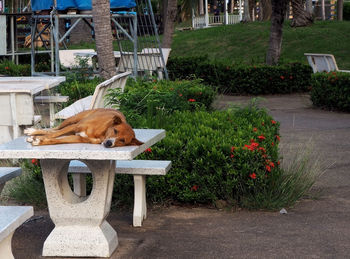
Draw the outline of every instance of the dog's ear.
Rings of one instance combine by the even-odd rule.
[[[122,120],[121,119],[117,114],[114,118],[114,124],[117,125],[122,123]]]
[[[139,146],[143,144],[144,144],[144,143],[140,141],[135,138],[133,138],[130,143],[129,145],[134,145]]]

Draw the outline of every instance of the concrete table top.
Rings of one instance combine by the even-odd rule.
[[[56,86],[65,81],[65,77],[59,77],[0,77],[0,93],[13,93],[24,92],[29,93],[33,95],[38,93],[44,90],[47,90]]]
[[[43,146],[33,146],[25,140],[27,137],[21,137],[5,144],[0,145],[0,159],[17,159],[22,158],[29,159],[33,158],[40,159],[65,159],[78,160],[82,159],[93,160],[131,160],[145,150],[165,137],[165,130],[159,129],[135,129],[136,138],[145,143],[140,146],[130,146],[111,148],[106,148],[102,145],[92,144],[83,144],[85,143],[73,144],[47,145]]]

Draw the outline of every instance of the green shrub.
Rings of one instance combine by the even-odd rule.
[[[329,73],[318,73],[313,75],[312,80],[311,100],[315,106],[317,106],[333,110],[347,111],[348,113],[350,110],[350,73],[334,72]]]
[[[343,11],[343,19],[346,20],[350,20],[350,2],[346,2],[345,4],[344,2]]]
[[[248,108],[214,112],[200,111],[191,112],[187,111],[177,111],[170,115],[163,116],[158,125],[154,125],[153,120],[142,121],[135,127],[156,127],[165,129],[167,137],[159,143],[138,157],[140,159],[172,160],[172,168],[166,176],[147,177],[147,193],[149,200],[155,201],[174,200],[182,202],[203,203],[211,203],[219,199],[234,201],[240,205],[240,199],[252,192],[259,192],[265,188],[280,175],[278,151],[278,135],[279,125],[263,110],[253,107]],[[130,177],[126,176],[117,177],[116,182],[115,195],[120,198],[132,192],[132,182]]]
[[[21,65],[17,65],[10,61],[4,60],[6,61],[4,61],[0,63],[0,74],[10,76],[30,76],[31,74],[31,68],[29,64]]]
[[[193,76],[200,78],[207,84],[218,87],[218,91],[227,94],[281,94],[308,91],[310,84],[312,70],[309,66],[299,63],[294,63],[278,66],[256,65],[258,66],[234,65],[228,65],[223,63],[213,62],[206,59],[206,57],[179,57],[177,58],[171,58],[168,63],[169,74],[171,78],[184,79]]]
[[[88,73],[75,73],[73,74],[67,74],[66,77],[66,81],[58,86],[58,90],[60,94],[65,96],[69,96],[69,101],[65,105],[69,105],[78,100],[85,97],[93,94],[96,87],[102,80],[102,79],[97,77],[93,78],[90,78]]]
[[[170,81],[166,80],[156,81],[157,80],[149,81],[138,79],[137,81],[133,80],[128,80],[124,93],[120,93],[119,89],[112,89],[106,98],[110,104],[118,106],[121,111],[128,113],[128,121],[132,124],[133,121],[144,120],[146,116],[151,117],[157,117],[157,114],[170,114],[175,111],[182,111],[187,110],[192,111],[199,108],[209,110],[216,94],[214,90],[211,87],[203,85],[200,80],[184,81]]]

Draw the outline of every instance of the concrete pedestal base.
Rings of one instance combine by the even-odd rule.
[[[94,227],[88,226],[64,226],[56,227],[45,241],[42,254],[44,256],[54,256],[61,255],[59,256],[96,257],[110,257],[118,245],[118,240],[116,231],[112,228],[108,222],[104,221],[101,226]]]
[[[5,259],[14,259],[14,257],[12,253],[11,245],[11,241],[14,233],[14,230],[12,233],[8,235],[5,239],[0,242],[0,258]]]
[[[117,247],[118,243],[117,233],[105,220],[110,210],[111,201],[116,167],[115,161],[105,160],[88,160],[82,161],[88,166],[92,173],[93,179],[93,188],[89,197],[80,197],[73,192],[69,185],[67,175],[69,160],[54,160],[46,159],[41,161],[42,170],[49,210],[50,216],[55,225],[54,229],[50,234],[44,244],[43,251],[43,256],[66,256],[89,257],[109,257]]]

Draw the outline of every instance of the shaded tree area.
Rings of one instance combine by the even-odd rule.
[[[293,18],[291,22],[291,26],[294,27],[302,27],[310,25],[313,23],[313,19],[312,14],[304,9],[304,1],[302,0],[292,0],[291,2],[292,8]]]

